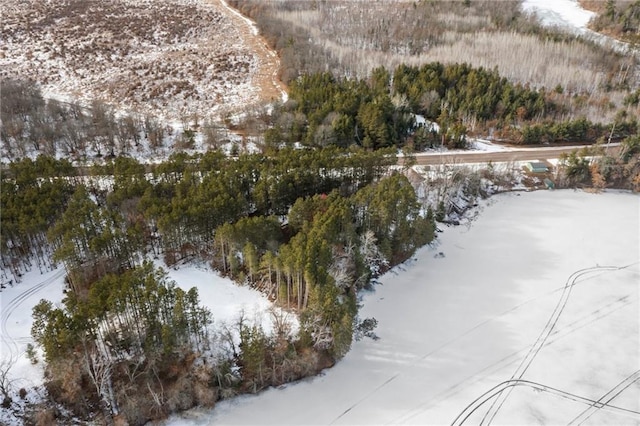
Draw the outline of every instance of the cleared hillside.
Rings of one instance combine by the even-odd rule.
[[[99,1],[95,0],[30,1],[8,0],[3,3],[2,33],[3,42],[0,49],[0,76],[31,80],[41,84],[44,93],[62,99],[99,100],[116,105],[120,109],[138,112],[172,120],[181,120],[223,115],[249,105],[281,98],[281,91],[272,78],[278,65],[277,59],[247,22],[218,0],[168,0],[164,1],[132,0]]]

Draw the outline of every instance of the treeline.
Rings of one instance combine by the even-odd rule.
[[[636,192],[640,191],[640,132],[636,131],[635,135],[626,137],[620,144],[619,149],[610,150],[608,145],[598,145],[583,148],[579,151],[575,151],[562,157],[559,166],[561,173],[560,185],[567,187],[580,187],[595,191],[600,191],[606,188],[626,189]]]
[[[40,157],[35,161],[27,159],[9,164],[2,176],[2,243],[0,247],[3,265],[17,276],[25,269],[30,269],[30,256],[39,251],[50,241],[56,248],[55,259],[68,265],[70,281],[79,288],[92,281],[90,271],[114,272],[138,264],[146,249],[157,255],[162,255],[169,266],[181,259],[207,252],[217,227],[247,216],[286,215],[290,206],[299,198],[338,189],[343,195],[348,195],[380,178],[396,160],[389,152],[344,151],[334,147],[319,151],[284,149],[269,157],[258,155],[243,155],[233,160],[216,151],[196,155],[176,154],[164,163],[149,167],[127,157],[118,157],[102,166],[96,165],[83,169],[85,176],[74,176],[78,171],[65,160]]]
[[[408,146],[417,151],[430,147],[444,145],[450,148],[465,148],[467,133],[484,134],[491,131],[495,137],[515,144],[529,144],[574,142],[589,143],[610,135],[612,127],[594,123],[583,117],[571,120],[564,119],[570,112],[553,101],[559,89],[549,92],[511,83],[496,71],[472,67],[466,64],[445,65],[435,62],[420,66],[399,65],[392,73],[383,68],[374,69],[367,80],[340,79],[327,72],[302,76],[290,84],[289,102],[274,111],[270,128],[264,133],[266,147],[275,147],[300,141],[311,147],[335,146],[344,147],[355,145],[370,149],[389,147],[401,148]],[[622,117],[613,130],[613,140],[618,141],[635,131],[636,123],[633,118]],[[435,124],[418,125],[416,119],[418,115]]]
[[[547,122],[523,125],[515,142],[523,144],[574,143],[594,143],[598,141],[605,142],[618,142],[626,138],[638,133],[639,125],[638,121],[633,118],[624,119],[621,121],[606,125],[590,122],[583,117],[572,121]]]
[[[640,42],[640,1],[636,0],[608,0],[605,2],[598,2],[594,5],[588,4],[598,12],[597,17],[591,21],[590,27],[596,31],[602,32],[632,43],[636,43]]]
[[[64,102],[52,98],[44,99],[37,85],[31,82],[3,79],[0,83],[2,89],[0,93],[0,140],[4,156],[11,160],[40,155],[78,159],[83,159],[100,157],[113,158],[118,155],[128,155],[140,150],[154,154],[165,145],[168,139],[173,140],[176,148],[186,149],[194,147],[193,130],[190,123],[183,123],[183,133],[176,132],[150,115],[116,114],[113,108],[95,99],[87,108],[76,101]],[[208,130],[205,135],[205,140],[213,149],[221,137],[212,130]]]

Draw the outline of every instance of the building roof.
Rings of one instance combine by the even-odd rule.
[[[545,172],[549,170],[547,165],[545,163],[539,162],[529,162],[525,165],[530,171],[537,172]]]

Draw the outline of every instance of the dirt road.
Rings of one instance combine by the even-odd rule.
[[[268,102],[272,102],[285,99],[287,94],[285,85],[279,80],[278,75],[280,61],[277,53],[268,46],[264,38],[260,36],[254,22],[229,5],[225,0],[216,0],[223,6],[219,9],[226,14],[228,18],[235,22],[237,28],[241,33],[245,43],[249,46],[258,58],[258,68],[252,77],[252,84],[259,89],[260,97],[254,101],[257,105]]]
[[[414,156],[416,165],[431,165],[461,163],[476,163],[501,162],[545,160],[558,158],[564,153],[570,153],[581,148],[581,146],[566,146],[564,147],[552,147],[530,148],[516,149],[505,151],[494,151],[490,152],[484,151],[445,153],[438,153],[418,154]],[[613,145],[607,149],[610,154],[616,154],[619,150],[619,145]],[[399,164],[403,165],[405,160],[404,158],[399,158]]]

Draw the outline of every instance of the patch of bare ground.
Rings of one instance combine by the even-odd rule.
[[[252,33],[250,25],[219,0],[117,0],[111,1],[87,0],[35,1],[7,0],[3,6],[2,29],[3,42],[0,48],[0,76],[30,80],[40,83],[44,92],[58,97],[88,101],[98,99],[122,109],[174,120],[187,116],[218,117],[235,112],[248,106],[282,98],[281,89],[274,77],[278,68],[278,57],[266,47],[260,36]]]
[[[251,76],[252,84],[257,87],[260,94],[259,101],[266,102],[274,102],[286,98],[286,87],[280,80],[278,76],[280,65],[280,61],[276,52],[269,47],[266,41],[261,35],[257,34],[257,28],[236,10],[232,8],[223,0],[207,0],[211,3],[220,2],[228,13],[228,18],[235,22],[236,28],[241,34],[247,45],[255,55],[258,60],[257,72]]]

